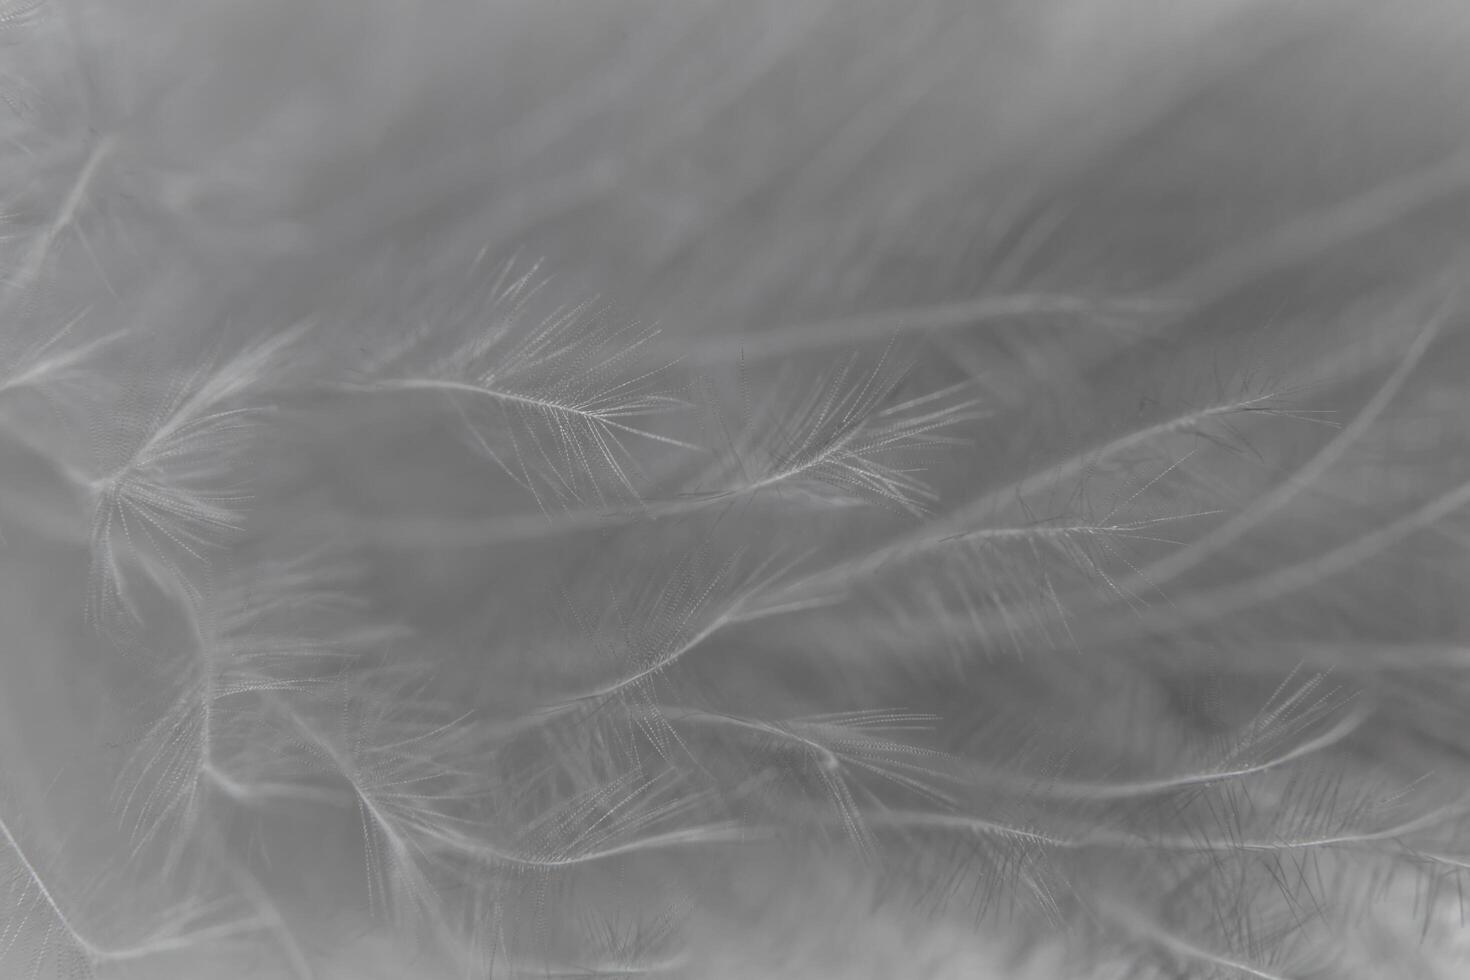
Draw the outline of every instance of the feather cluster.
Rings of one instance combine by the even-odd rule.
[[[1470,51],[1470,16],[1429,0],[1389,13],[1365,3],[774,0],[612,4],[305,2],[15,0],[0,4],[0,789],[0,977],[285,978],[1258,978],[1460,977],[1470,960],[1461,898],[1470,864],[1470,426],[1470,210]]]

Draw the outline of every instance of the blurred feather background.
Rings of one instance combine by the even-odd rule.
[[[1452,2],[1201,0],[675,0],[439,2],[10,0],[0,18],[0,977],[1264,978],[1459,977],[1469,957],[1461,896],[1470,859],[1470,702],[1467,220],[1470,210],[1470,16]]]

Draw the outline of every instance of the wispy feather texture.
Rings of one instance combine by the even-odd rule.
[[[13,976],[54,976],[71,980],[101,976],[139,976],[134,965],[167,961],[171,956],[197,949],[221,949],[220,944],[237,936],[252,934],[258,926],[251,918],[231,914],[230,902],[200,901],[197,895],[178,905],[149,905],[147,899],[157,900],[163,893],[156,888],[133,893],[139,904],[125,908],[109,908],[76,886],[63,892],[53,871],[14,823],[0,818],[0,937],[0,966]],[[91,887],[99,892],[101,880],[94,880]]]
[[[329,796],[280,767],[284,746],[279,728],[270,723],[282,699],[307,697],[330,683],[354,655],[392,638],[394,630],[374,625],[365,607],[350,591],[351,574],[342,562],[310,552],[288,562],[261,562],[246,573],[236,570],[215,584],[204,608],[192,610],[177,651],[158,651],[156,668],[172,698],[138,741],[118,779],[116,807],[130,830],[136,851],[145,848],[161,835],[183,841],[208,814],[205,809],[212,794],[243,806],[262,806],[281,799],[321,799]]]
[[[136,392],[136,416],[125,400],[119,413],[103,422],[96,451],[97,470],[83,479],[92,513],[91,543],[93,559],[88,601],[91,616],[101,627],[116,616],[136,621],[142,617],[129,578],[135,565],[146,577],[168,576],[154,584],[168,591],[179,590],[202,600],[209,553],[243,532],[251,492],[240,454],[261,431],[261,416],[270,412],[268,405],[246,401],[258,386],[275,382],[287,352],[302,331],[300,327],[279,332],[226,358],[213,358],[174,377],[140,380],[149,390]]]
[[[963,398],[964,383],[899,401],[894,397],[904,375],[891,364],[891,349],[865,370],[857,354],[843,359],[825,382],[815,386],[796,404],[774,403],[775,417],[751,422],[723,455],[718,466],[735,472],[711,474],[705,478],[717,488],[695,495],[711,502],[768,491],[782,497],[811,498],[818,507],[838,507],[849,501],[872,501],[920,515],[935,499],[915,468],[922,461],[921,452],[964,446],[963,440],[944,433],[978,418],[978,400]]]
[[[1461,977],[1470,961],[1460,898],[1470,866],[1470,626],[1462,599],[1470,577],[1470,294],[1466,294],[1470,19],[1450,4],[997,0],[698,0],[666,5],[395,2],[11,0],[0,4],[0,759],[0,976],[23,978],[628,978],[882,980]]]
[[[659,388],[663,368],[639,368],[639,360],[655,333],[615,324],[583,303],[543,312],[532,305],[543,282],[535,269],[519,274],[508,266],[492,278],[484,309],[466,309],[467,322],[403,324],[363,369],[368,391],[434,391],[450,398],[476,448],[548,513],[570,506],[608,503],[612,495],[638,496],[636,454],[625,444],[631,438],[679,446],[680,442],[646,427],[644,420],[679,407],[681,400]],[[445,340],[458,334],[463,339],[446,347]]]

